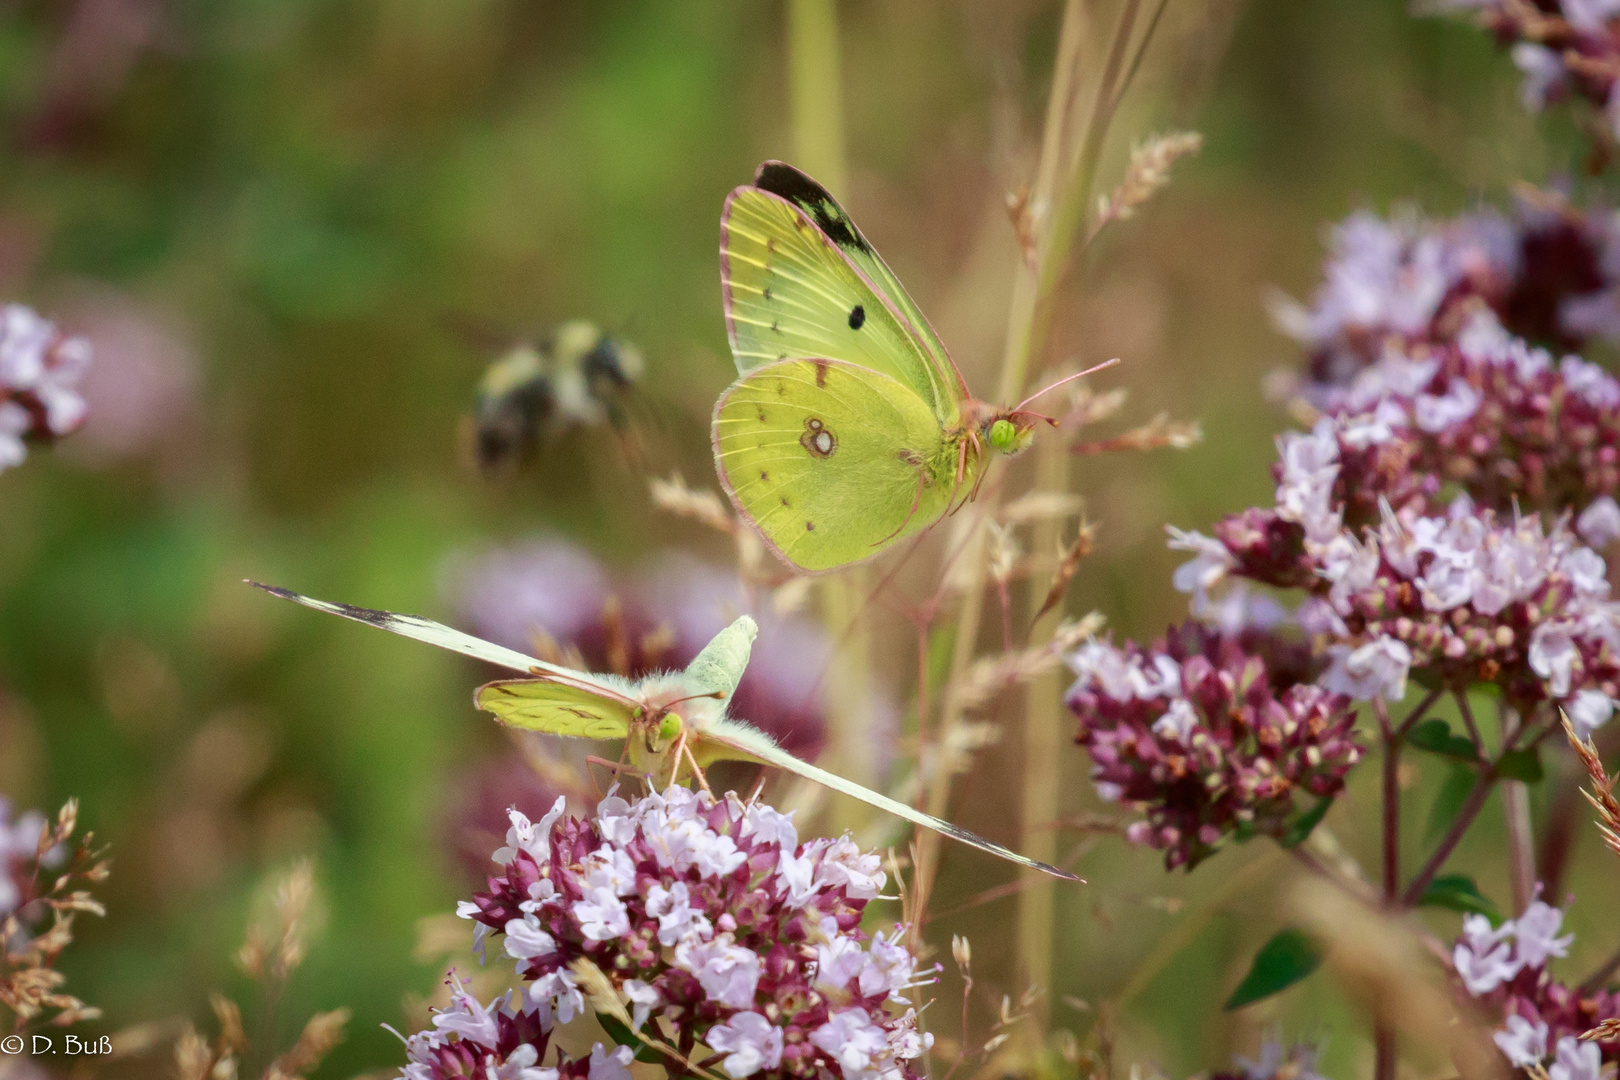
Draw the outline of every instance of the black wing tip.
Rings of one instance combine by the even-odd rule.
[[[754,186],[767,190],[773,190],[773,184],[784,181],[817,183],[800,169],[779,159],[768,159],[758,165],[755,171],[753,181]]]

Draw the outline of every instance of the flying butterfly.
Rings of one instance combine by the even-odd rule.
[[[892,271],[825,187],[790,165],[770,160],[758,168],[753,183],[728,195],[721,220],[720,266],[727,334],[739,376],[716,404],[711,433],[719,477],[735,507],[782,560],[803,571],[824,572],[869,558],[937,523],[960,498],[972,498],[990,453],[1017,454],[1031,443],[1037,423],[1055,420],[1024,408],[1048,387],[1013,408],[999,408],[973,397],[944,346]]]
[[[475,704],[507,725],[550,734],[595,739],[623,739],[627,763],[659,786],[675,782],[684,763],[700,770],[717,761],[751,762],[782,769],[994,855],[1069,880],[1081,880],[1060,869],[1026,857],[961,828],[794,757],[748,722],[728,716],[726,704],[745,670],[758,626],[745,614],[715,636],[684,670],[632,680],[609,674],[591,674],[544,662],[420,617],[320,601],[287,590],[249,582],[273,595],[519,672],[522,678],[493,681],[475,691]]]
[[[625,398],[644,371],[644,360],[635,346],[607,335],[599,326],[584,319],[567,322],[537,340],[516,344],[487,368],[478,385],[472,425],[475,457],[482,468],[489,469],[529,457],[543,443],[555,439],[571,427],[607,426],[622,432],[626,425]]]

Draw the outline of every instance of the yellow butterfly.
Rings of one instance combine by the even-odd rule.
[[[896,277],[826,188],[791,166],[773,160],[758,167],[753,185],[736,188],[726,201],[721,223],[721,277],[728,338],[740,378],[721,397],[713,415],[712,436],[718,474],[737,511],[786,563],[816,573],[865,560],[938,522],[962,493],[975,494],[989,451],[1015,455],[1030,444],[1036,423],[1055,420],[1024,408],[1054,384],[1007,410],[974,398],[942,343]]]
[[[249,582],[273,595],[522,673],[526,677],[489,682],[476,691],[475,704],[510,726],[557,735],[596,739],[623,739],[629,764],[659,786],[675,782],[684,763],[699,770],[718,760],[751,762],[782,769],[999,857],[1069,880],[1081,880],[1074,875],[1021,855],[959,827],[796,758],[755,727],[726,714],[726,704],[745,670],[758,626],[744,614],[709,642],[684,670],[632,680],[609,674],[585,673],[539,660],[420,617],[321,601],[283,589]]]

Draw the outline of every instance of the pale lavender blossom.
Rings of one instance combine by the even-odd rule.
[[[525,1000],[565,1020],[588,1007],[575,967],[585,959],[606,975],[639,1029],[668,1047],[702,1042],[721,1056],[720,1069],[735,1080],[756,1075],[774,1078],[818,1072],[845,1080],[914,1080],[911,1064],[930,1044],[911,1012],[895,1015],[906,989],[931,980],[935,968],[920,972],[899,931],[869,937],[859,929],[862,910],[886,883],[879,858],[846,839],[799,842],[791,819],[766,806],[673,787],[631,802],[610,793],[590,819],[563,817],[563,800],[537,825],[514,810],[507,845],[495,854],[502,871],[458,913],[476,920],[483,935],[504,935],[503,950],[528,986]]]
[[[544,1063],[553,1029],[553,1015],[548,1002],[534,1002],[515,1006],[512,991],[486,1005],[478,1001],[452,972],[447,982],[452,993],[449,1007],[435,1012],[431,1027],[405,1038],[407,1061],[400,1074],[403,1080],[531,1080],[630,1080],[629,1066],[634,1052],[626,1046],[607,1050],[598,1042],[587,1059],[570,1060],[559,1049],[553,1066]]]
[[[1287,1046],[1273,1034],[1264,1038],[1257,1060],[1236,1055],[1232,1068],[1214,1073],[1210,1080],[1325,1080],[1316,1068],[1321,1049],[1312,1043],[1297,1043]]]
[[[19,464],[28,456],[24,440],[48,441],[71,433],[84,422],[87,406],[75,388],[90,363],[90,347],[83,339],[62,334],[53,323],[21,304],[0,305],[0,469]]]
[[[1488,993],[1514,978],[1523,965],[1514,955],[1512,944],[1507,939],[1514,934],[1514,924],[1510,920],[1494,930],[1488,919],[1481,915],[1467,915],[1463,921],[1463,935],[1454,947],[1452,956],[1454,968],[1471,995],[1478,996]]]
[[[1565,957],[1574,935],[1556,936],[1563,922],[1563,911],[1536,898],[1514,922],[1515,960],[1525,967],[1541,967],[1550,957]]]
[[[1533,1022],[1516,1013],[1507,1017],[1505,1030],[1494,1033],[1493,1040],[1512,1064],[1518,1067],[1540,1064],[1547,1055],[1548,1025],[1539,1019]]]
[[[1321,678],[1322,685],[1331,692],[1344,694],[1354,699],[1369,700],[1380,697],[1396,703],[1404,697],[1407,678],[1412,662],[1411,651],[1405,643],[1390,637],[1381,637],[1356,647],[1334,646],[1330,654],[1330,666]]]
[[[1546,1070],[1550,1080],[1600,1080],[1602,1066],[1601,1051],[1596,1043],[1583,1041],[1574,1036],[1567,1035],[1559,1039],[1556,1049],[1555,1062]]]
[[[10,801],[0,795],[0,919],[12,912],[24,898],[25,878],[38,855],[39,843],[47,827],[46,817],[37,811],[28,811],[12,820]],[[60,866],[66,852],[58,848],[44,854],[41,864],[47,867]]]
[[[1578,737],[1586,740],[1612,717],[1615,706],[1614,700],[1601,690],[1583,689],[1575,694],[1565,710]]]
[[[1620,506],[1611,496],[1605,495],[1594,500],[1576,519],[1576,530],[1583,539],[1595,549],[1605,548],[1620,536]]]

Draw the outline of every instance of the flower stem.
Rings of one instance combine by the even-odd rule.
[[[1059,815],[1059,766],[1065,747],[1060,669],[1056,669],[1030,682],[1024,692],[1024,730],[1020,852],[1049,864],[1057,860],[1057,832],[1050,825]],[[1054,923],[1055,890],[1042,872],[1026,868],[1022,872],[1025,886],[1018,895],[1020,985],[1039,987],[1043,990],[1032,1005],[1028,1033],[1044,1039],[1051,996],[1052,939]],[[1036,449],[1037,490],[1062,491],[1067,489],[1069,456],[1060,440],[1048,439]],[[1040,552],[1056,549],[1060,537],[1058,520],[1039,522],[1033,533],[1033,551]],[[1047,640],[1061,612],[1049,612],[1030,632],[1031,639]],[[1032,580],[1033,603],[1039,603],[1044,586]]]
[[[1533,898],[1536,878],[1535,856],[1528,788],[1524,782],[1509,780],[1502,785],[1502,800],[1508,827],[1508,856],[1514,911],[1521,912],[1525,910]]]
[[[1420,900],[1431,882],[1484,805],[1495,783],[1497,776],[1494,763],[1480,771],[1452,824],[1436,849],[1406,890],[1401,901],[1403,906],[1413,906]]]
[[[1443,689],[1436,689],[1427,694],[1399,725],[1395,732],[1396,738],[1403,738],[1427,713],[1443,693]]]
[[[788,69],[793,141],[798,166],[815,176],[834,194],[847,198],[847,168],[842,101],[837,0],[790,0],[787,7]],[[861,786],[875,787],[865,712],[870,682],[871,633],[861,611],[871,584],[866,567],[854,567],[820,583],[820,612],[831,637],[838,645],[837,676],[828,686],[829,739],[823,765]],[[863,826],[868,816],[862,803],[840,798],[832,803],[830,824],[834,833]]]
[[[1385,904],[1392,908],[1396,906],[1399,892],[1399,738],[1392,730],[1387,708],[1382,700],[1374,700],[1374,708],[1378,720],[1383,749],[1382,796],[1383,807],[1382,824],[1382,856]]]

